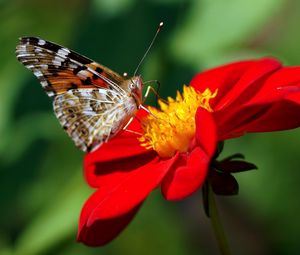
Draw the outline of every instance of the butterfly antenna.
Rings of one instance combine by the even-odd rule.
[[[155,40],[157,36],[164,24],[163,22],[160,22],[157,30],[151,42],[143,56],[134,72],[134,75],[132,76],[135,76],[137,72],[138,71],[140,66],[144,60],[152,46],[155,41]]]

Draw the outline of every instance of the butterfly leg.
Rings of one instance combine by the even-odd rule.
[[[160,85],[159,81],[155,80],[152,81],[148,81],[151,82],[156,82],[158,86],[157,85],[157,89],[156,89],[153,87],[149,85],[148,87],[147,85],[147,88],[143,98],[143,103],[145,102],[149,95],[150,91],[154,93],[156,97],[156,106],[157,108],[157,103],[158,99],[166,103],[169,103],[161,97],[158,92],[160,87]],[[148,83],[147,81],[146,83]]]
[[[159,119],[159,117],[152,113],[150,110],[143,106],[143,105],[145,101],[149,95],[150,91],[152,91],[156,96],[156,98],[161,98],[159,99],[165,102],[168,102],[164,100],[159,96],[159,95],[157,91],[151,86],[148,86],[146,90],[145,95],[144,95],[142,104],[139,105],[139,109],[142,109],[156,118]],[[151,82],[156,82],[158,84],[158,88],[160,87],[160,83],[156,80],[152,80],[154,81],[148,81]],[[157,104],[157,99],[156,102]]]
[[[157,89],[154,89],[152,86],[148,85],[145,93],[143,99],[143,104],[148,97],[151,90],[156,96],[156,101],[159,97],[160,98],[159,94],[158,92],[160,88],[160,84],[158,80],[150,80],[152,81],[148,81],[144,83],[144,85],[148,83],[152,83],[153,82],[157,84]]]
[[[139,106],[139,109],[141,109],[145,111],[154,117],[158,119],[161,119],[153,113],[148,109],[141,104]]]
[[[135,118],[139,121],[140,121],[137,117],[131,117],[127,123],[123,128],[123,130],[128,132],[131,133],[138,135],[143,135],[141,133],[128,129],[127,128],[134,119]]]
[[[127,128],[133,120],[135,118],[133,117],[132,116],[123,128],[123,130],[126,130]]]

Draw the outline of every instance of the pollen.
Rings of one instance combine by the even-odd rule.
[[[189,86],[183,86],[183,93],[177,92],[176,98],[174,99],[170,97],[166,100],[159,100],[158,103],[160,107],[160,110],[152,107],[149,107],[150,114],[145,118],[140,121],[143,129],[143,134],[139,139],[141,145],[147,149],[153,149],[160,155],[158,156],[165,158],[173,156],[177,152],[188,152],[189,145],[195,134],[196,125],[195,124],[195,115],[199,106],[211,112],[213,111],[208,102],[217,95],[217,90],[213,93],[208,88],[202,93],[196,92],[194,88]]]

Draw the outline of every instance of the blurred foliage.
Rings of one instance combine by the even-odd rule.
[[[9,1],[1,0],[0,5],[0,55],[2,63],[0,67],[0,172],[1,176],[0,195],[1,206],[0,229],[0,255],[77,254],[179,254],[217,254],[216,245],[208,222],[203,213],[200,194],[178,203],[164,202],[158,191],[151,195],[135,219],[120,237],[104,248],[89,248],[75,242],[77,222],[81,207],[92,191],[86,185],[82,176],[82,155],[63,132],[53,114],[51,103],[32,74],[16,61],[14,51],[19,36],[26,35],[39,36],[62,44],[94,59],[121,73],[134,70],[153,36],[158,23],[163,19],[165,26],[140,71],[145,80],[158,79],[161,83],[161,96],[171,96],[197,72],[209,67],[238,59],[271,55],[282,59],[285,64],[300,64],[300,37],[299,24],[300,2],[291,0],[213,0],[165,0],[145,1],[130,0],[56,1],[21,0]],[[298,150],[300,131],[295,131],[267,134],[252,134],[226,143],[224,155],[239,152],[244,153],[249,161],[259,166],[259,170],[236,175],[240,184],[240,193],[237,197],[219,198],[219,204],[223,220],[234,254],[299,254],[300,222],[297,218],[300,212],[298,195],[300,191],[298,183],[300,178]]]

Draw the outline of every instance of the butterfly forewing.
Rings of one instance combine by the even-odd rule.
[[[127,122],[135,113],[137,109],[137,105],[136,100],[128,92],[128,81],[121,76],[106,67],[91,60],[73,51],[53,43],[34,37],[23,37],[17,46],[16,53],[18,60],[34,73],[34,75],[38,78],[46,93],[54,99],[53,104],[55,113],[62,126],[78,147],[85,151],[89,151],[94,149],[118,133]]]
[[[106,67],[73,51],[48,41],[33,37],[23,37],[17,46],[16,53],[18,60],[24,64],[27,68],[31,70],[40,81],[45,90],[48,94],[50,96],[63,93],[70,89],[83,88],[101,87],[113,89],[119,89],[119,85],[124,82],[124,78]]]

